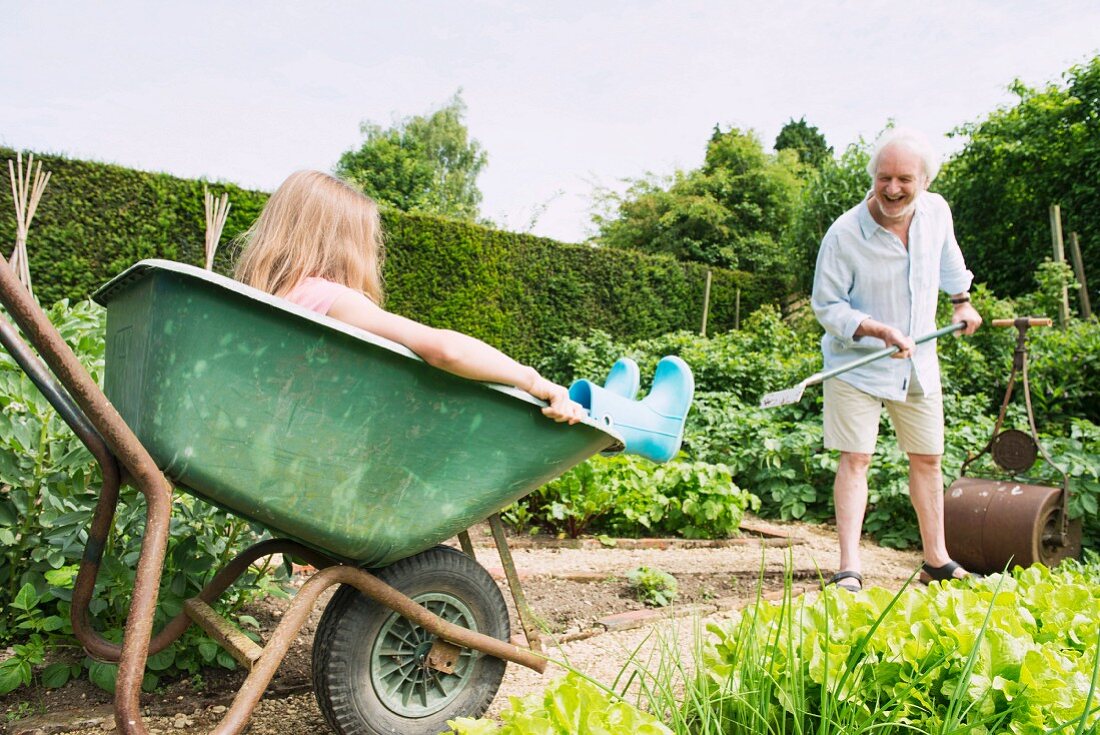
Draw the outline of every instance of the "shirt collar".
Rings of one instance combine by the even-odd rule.
[[[869,239],[876,231],[880,226],[873,218],[869,210],[868,204],[872,192],[869,192],[860,205],[858,211],[857,218],[862,234],[865,239]]]

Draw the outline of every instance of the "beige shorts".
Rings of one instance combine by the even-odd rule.
[[[885,400],[870,395],[838,379],[824,382],[824,443],[826,448],[855,453],[874,454],[882,409],[885,404],[896,434],[899,448],[906,453],[934,455],[942,455],[944,451],[944,426],[942,394],[926,395],[919,393],[910,393],[905,401]]]

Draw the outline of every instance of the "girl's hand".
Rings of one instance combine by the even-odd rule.
[[[557,422],[567,422],[571,425],[583,420],[588,414],[583,407],[569,398],[567,389],[540,376],[534,380],[528,392],[536,397],[547,401],[550,404],[542,409],[543,414]]]

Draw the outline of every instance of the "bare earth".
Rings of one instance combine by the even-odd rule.
[[[723,619],[756,595],[760,578],[765,591],[782,589],[785,568],[790,567],[796,587],[809,588],[834,571],[837,557],[835,532],[830,527],[788,523],[777,529],[801,541],[789,547],[751,543],[723,548],[628,549],[624,548],[516,548],[512,553],[530,604],[550,633],[570,642],[547,645],[549,655],[610,686],[638,647],[643,663],[657,645],[685,646],[684,660],[689,661],[693,625]],[[21,691],[0,699],[7,716],[0,723],[12,735],[97,735],[115,729],[109,696],[84,682],[74,682],[58,690]],[[318,606],[251,720],[250,735],[279,735],[329,732],[309,689],[312,634],[323,607]],[[243,675],[238,672],[209,672],[201,692],[185,681],[165,687],[145,701],[146,723],[152,733],[207,733],[223,715]],[[680,586],[678,605],[704,604],[705,619],[697,615],[626,630],[608,630],[596,621],[613,614],[643,609],[625,583],[625,573],[640,566],[656,567],[675,575]],[[886,549],[864,541],[864,585],[899,588],[920,563],[919,553]],[[488,714],[493,715],[508,705],[508,698],[540,691],[564,669],[552,664],[544,675],[511,664]],[[480,530],[474,532],[478,560],[500,580],[500,561]],[[274,624],[284,603],[273,601],[252,612],[265,628]],[[512,632],[521,631],[513,610]]]

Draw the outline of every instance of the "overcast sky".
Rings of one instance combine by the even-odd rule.
[[[1033,86],[1059,80],[1063,70],[1100,52],[1100,2],[927,1],[901,3],[813,0],[798,2],[509,2],[502,0],[435,2],[32,2],[0,0],[0,142],[11,147],[57,153],[269,190],[298,168],[331,169],[341,152],[359,143],[362,120],[382,123],[441,107],[460,87],[468,107],[467,126],[490,155],[480,181],[485,216],[520,231],[541,211],[533,232],[574,242],[587,234],[593,186],[621,187],[621,179],[699,166],[712,126],[754,128],[769,149],[784,122],[805,116],[838,151],[861,136],[871,138],[890,120],[924,129],[945,154],[959,145],[943,137],[950,129],[1012,101],[1005,88],[1017,76]]]

